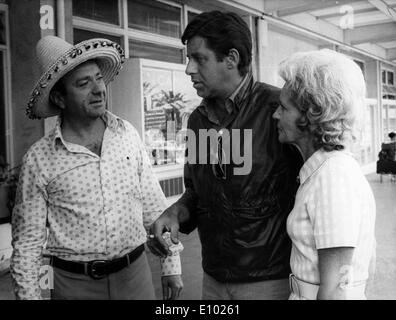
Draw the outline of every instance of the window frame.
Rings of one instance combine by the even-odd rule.
[[[143,69],[146,68],[169,71],[174,72],[184,72],[185,66],[182,64],[153,60],[141,58],[133,58],[139,61],[140,69],[140,73],[142,73]],[[163,164],[155,166],[152,166],[154,172],[156,173],[160,180],[163,179],[168,179],[173,172],[182,170],[184,166],[184,163],[172,163],[170,164]],[[144,125],[146,117],[144,109],[142,111],[142,126],[141,137],[144,144],[146,147],[146,140],[145,136],[146,130]],[[175,85],[175,79],[172,74],[172,87],[176,86]]]
[[[391,86],[395,86],[395,73],[392,71],[386,71],[387,85]],[[392,74],[392,83],[390,83],[389,75]]]
[[[396,85],[396,78],[395,80],[396,73],[395,71],[389,68],[386,68],[382,67],[381,70],[381,84],[395,87]],[[393,75],[393,84],[389,83],[388,73],[392,73]],[[385,75],[385,82],[383,82],[382,75],[383,77],[383,72]]]
[[[15,167],[14,148],[14,144],[12,132],[13,132],[13,119],[11,98],[12,94],[11,73],[11,66],[10,43],[9,14],[9,8],[7,4],[0,3],[0,12],[4,12],[5,18],[5,39],[6,43],[0,45],[0,50],[3,54],[3,58],[4,72],[3,76],[4,88],[4,105],[5,130],[6,152],[5,156],[6,160],[11,166],[11,167]]]
[[[188,13],[191,12],[197,14],[199,14],[203,12],[204,11],[200,10],[194,8],[187,5],[184,6],[183,17],[183,25],[184,27],[187,26],[188,22]]]
[[[75,29],[75,28],[93,32],[98,32],[121,37],[121,42],[127,59],[131,58],[129,47],[129,41],[132,40],[140,41],[182,50],[183,58],[182,64],[186,64],[186,53],[185,46],[181,43],[180,39],[134,29],[130,28],[128,24],[128,0],[119,0],[119,18],[120,24],[119,26],[112,24],[86,18],[75,16],[72,17],[72,28]],[[169,5],[177,7],[181,9],[180,24],[181,22],[181,31],[185,29],[187,22],[186,16],[187,10],[199,13],[201,12],[190,7],[184,4],[181,4],[166,0],[156,0],[157,1]],[[177,164],[168,164],[170,165],[159,166],[152,169],[162,178],[167,178],[171,175],[182,170],[183,165]],[[113,108],[109,104],[109,111]],[[168,64],[169,62],[160,61],[163,63]],[[144,134],[142,138],[144,142]],[[111,89],[109,93],[111,96]]]
[[[183,50],[183,63],[185,63],[185,50],[184,46],[179,39],[162,35],[129,28],[128,23],[128,0],[119,0],[119,16],[120,24],[119,26],[112,24],[76,16],[73,16],[72,21],[72,27],[88,31],[97,32],[122,37],[121,41],[124,49],[126,58],[130,59],[129,46],[129,40],[134,40],[141,41],[174,48]],[[164,0],[156,0],[159,2],[176,7],[181,8],[181,15],[180,22],[183,30],[185,27],[185,20],[184,15],[185,9],[185,5],[180,4]]]
[[[121,28],[123,24],[123,18],[122,9],[123,11],[122,4],[123,0],[117,0],[118,2],[118,16],[119,24],[115,24],[98,20],[91,19],[73,15],[73,19],[75,17],[83,20],[90,21],[94,21],[99,24],[103,24],[105,26]]]
[[[381,121],[385,120],[385,123],[382,123],[382,134],[381,138],[384,140],[386,140],[388,134],[392,129],[390,128],[389,109],[390,106],[396,108],[396,100],[382,99],[382,116]],[[385,114],[385,118],[384,116]]]
[[[161,60],[157,60],[161,62],[168,63],[185,64],[185,54],[184,49],[178,47],[168,46],[162,44],[150,42],[148,42],[144,40],[138,40],[135,38],[128,38],[129,52],[130,54],[131,48],[130,50],[131,46],[133,49],[134,45],[133,42],[139,42],[143,44],[146,44],[150,46],[155,47],[167,49],[178,50],[177,55],[178,59],[180,56],[180,60],[176,61],[169,61],[165,59]],[[154,58],[150,57],[133,57],[133,55],[129,54],[129,58],[139,58],[151,60],[155,60]]]
[[[184,47],[181,43],[180,39],[172,37],[165,36],[160,34],[143,31],[135,29],[129,27],[128,20],[128,0],[124,0],[126,3],[125,9],[126,11],[126,25],[131,35],[138,37],[142,37],[142,39],[151,39],[154,44],[157,39],[163,41],[163,45],[168,44],[171,46]],[[183,13],[184,15],[183,5],[169,1],[163,0],[156,0],[156,1],[170,6],[180,8],[180,24],[181,28],[180,33],[184,28],[184,24]],[[139,38],[135,40],[140,40]]]

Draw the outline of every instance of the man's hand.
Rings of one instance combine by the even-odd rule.
[[[188,211],[187,209],[180,205],[176,203],[171,206],[163,212],[161,216],[153,223],[150,229],[150,235],[148,240],[147,245],[154,254],[163,258],[167,256],[172,254],[170,250],[168,245],[163,237],[163,233],[166,231],[169,231],[171,235],[171,241],[176,244],[180,241],[178,240],[179,220],[179,213],[182,211]]]
[[[175,300],[179,298],[181,290],[182,290],[183,286],[183,282],[181,276],[182,275],[171,275],[169,276],[162,276],[162,284],[163,296],[163,300]]]

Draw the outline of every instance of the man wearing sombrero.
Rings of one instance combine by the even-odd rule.
[[[13,230],[13,255],[11,261],[11,271],[17,299],[41,299],[39,271],[44,253],[50,255],[54,274],[54,287],[51,293],[53,299],[155,299],[151,275],[144,248],[147,235],[146,231],[166,207],[166,201],[159,184],[153,173],[143,144],[133,126],[106,110],[106,86],[118,74],[125,59],[122,48],[117,44],[105,39],[90,39],[74,46],[57,37],[47,35],[37,43],[37,56],[42,75],[33,90],[27,106],[27,115],[33,119],[59,115],[56,127],[47,135],[34,144],[24,156],[12,220]],[[174,248],[172,255],[161,257],[163,298],[177,299],[182,288],[179,245]]]

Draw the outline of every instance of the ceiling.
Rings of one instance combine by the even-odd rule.
[[[330,23],[343,31],[344,42],[351,45],[356,46],[367,44],[378,46],[381,51],[385,52],[386,60],[396,62],[396,0],[368,0],[366,1],[348,0],[267,0],[264,1],[265,11],[271,13],[280,18],[287,20],[287,17],[293,15],[301,13],[307,13],[312,16]]]

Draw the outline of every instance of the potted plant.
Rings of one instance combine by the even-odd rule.
[[[181,93],[175,93],[171,90],[172,91],[167,91],[161,90],[162,96],[157,105],[161,106],[165,109],[166,117],[166,121],[175,121],[175,127],[176,131],[180,130],[182,123],[181,118],[181,114],[189,101],[189,100],[185,99],[185,95]]]
[[[161,90],[162,95],[157,104],[158,107],[162,107],[165,113],[165,126],[163,129],[164,136],[166,137],[166,147],[164,151],[164,156],[166,160],[166,163],[174,163],[176,160],[176,150],[175,145],[176,141],[176,133],[180,131],[182,127],[181,115],[185,107],[189,100],[185,99],[185,95],[181,93],[174,93],[172,90],[168,91]]]
[[[9,165],[5,160],[4,156],[0,155],[0,223],[5,223],[10,221],[11,213],[14,206],[15,196],[18,179],[19,166],[14,168],[10,169]]]

